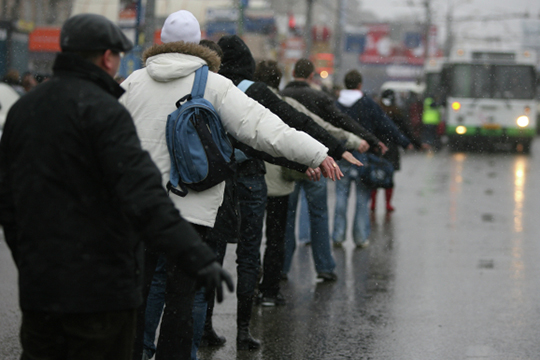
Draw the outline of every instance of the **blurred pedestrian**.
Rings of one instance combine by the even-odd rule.
[[[25,72],[22,77],[21,84],[21,85],[26,93],[33,89],[34,87],[38,85],[38,83],[33,73],[29,72]]]
[[[2,80],[5,83],[9,85],[21,96],[25,94],[24,88],[21,85],[21,81],[19,72],[15,69],[11,69],[7,71]]]
[[[400,132],[396,125],[390,120],[376,102],[362,92],[362,75],[356,70],[351,70],[345,75],[344,80],[345,89],[340,92],[340,96],[336,104],[343,111],[356,120],[379,138],[384,140],[386,145],[393,142],[398,144],[404,148],[412,148],[410,140]],[[358,248],[363,248],[369,245],[369,236],[371,231],[368,204],[372,189],[362,182],[361,175],[357,170],[347,166],[344,179],[336,185],[336,204],[334,216],[334,227],[332,237],[335,246],[341,246],[346,239],[347,227],[347,219],[348,199],[352,182],[356,187],[356,205],[353,226],[353,240]],[[367,154],[355,153],[362,162],[368,162]]]
[[[159,170],[141,146],[130,114],[117,100],[124,92],[113,79],[120,63],[120,53],[131,50],[132,44],[118,27],[103,16],[92,14],[81,14],[68,19],[63,26],[60,35],[61,52],[55,58],[53,78],[21,98],[10,110],[0,145],[0,222],[19,272],[20,305],[23,315],[21,328],[22,360],[71,359],[95,359],[128,360],[132,354],[137,309],[142,303],[141,293],[144,246],[167,256],[208,289],[219,286],[223,278],[232,286],[230,278],[215,262],[213,253],[201,240],[190,224],[180,216],[163,189]]]
[[[420,138],[416,137],[412,128],[409,124],[406,117],[396,103],[396,96],[394,90],[388,89],[382,92],[378,104],[398,128],[411,142],[416,150],[428,149],[429,145],[422,143]],[[391,163],[395,171],[400,170],[401,166],[399,145],[394,142],[389,142],[388,145],[389,150],[382,156]],[[385,189],[385,194],[386,212],[393,212],[395,209],[391,203],[394,190],[394,186]],[[377,188],[371,190],[371,211],[375,211],[376,208]]]

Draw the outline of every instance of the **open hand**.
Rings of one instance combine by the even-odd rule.
[[[340,178],[344,176],[339,167],[333,158],[329,156],[328,155],[319,166],[321,170],[324,177],[329,178],[334,181],[337,179],[339,180]]]
[[[352,164],[358,166],[362,166],[364,165],[349,152],[347,151],[342,154],[342,158]]]

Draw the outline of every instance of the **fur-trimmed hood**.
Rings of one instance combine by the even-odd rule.
[[[217,72],[220,67],[221,61],[218,55],[212,50],[206,47],[197,44],[180,42],[172,42],[170,43],[154,45],[148,49],[143,54],[143,61],[150,76],[157,81],[165,82],[189,75],[199,68],[204,64],[208,65],[210,71]]]

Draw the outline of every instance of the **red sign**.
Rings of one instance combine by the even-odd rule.
[[[57,52],[61,51],[60,44],[60,28],[37,28],[29,34],[29,51],[40,52]]]
[[[411,48],[407,47],[404,41],[397,42],[392,40],[390,36],[390,24],[374,24],[368,26],[368,30],[366,36],[366,44],[364,52],[360,56],[360,62],[367,64],[395,64],[422,65],[424,62],[424,54],[425,40],[420,41],[417,47]],[[436,42],[436,28],[434,25],[430,30],[429,52],[430,56],[440,56],[440,50],[437,49]]]

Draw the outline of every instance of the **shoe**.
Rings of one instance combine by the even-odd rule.
[[[326,282],[327,281],[335,281],[337,280],[337,276],[335,273],[331,272],[320,272],[322,273],[318,273],[317,278],[320,279],[321,279]]]
[[[357,244],[356,243],[356,248],[358,249],[362,249],[368,247],[370,243],[368,242],[370,241],[364,241],[364,242]]]
[[[391,212],[395,211],[395,208],[393,206],[389,205],[386,206],[386,210],[387,212]]]
[[[282,272],[280,276],[280,280],[283,281],[288,281],[288,277],[287,273]]]
[[[261,300],[261,305],[265,307],[282,306],[286,305],[286,301],[283,295],[279,292],[276,296],[263,296]]]
[[[342,248],[343,246],[342,242],[334,241],[333,242],[333,247],[336,248]]]
[[[212,347],[223,346],[226,342],[226,337],[222,336],[217,335],[217,334],[213,328],[210,330],[205,330],[202,336],[199,347],[201,348],[208,347]]]

